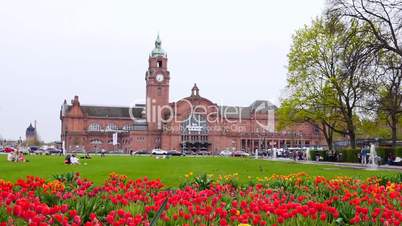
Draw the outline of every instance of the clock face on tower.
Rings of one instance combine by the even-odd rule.
[[[164,78],[163,74],[158,74],[156,75],[156,79],[158,82],[162,82],[164,79]]]

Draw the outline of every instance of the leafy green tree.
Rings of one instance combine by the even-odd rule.
[[[296,123],[306,123],[306,122],[318,127],[323,135],[327,144],[329,150],[332,151],[333,149],[333,145],[334,129],[339,121],[329,117],[336,115],[328,108],[322,108],[326,105],[313,104],[313,102],[301,102],[302,99],[297,97],[293,95],[293,96],[282,101],[281,105],[277,111],[277,118],[279,123],[277,125],[279,130],[283,129],[292,125]]]
[[[372,76],[367,76],[372,72],[371,69],[373,58],[373,50],[366,47],[365,43],[373,38],[369,35],[364,35],[359,31],[364,27],[356,22],[349,24],[344,24],[335,17],[326,17],[314,20],[311,26],[307,26],[297,31],[293,39],[293,44],[288,55],[288,70],[289,74],[288,81],[288,86],[291,91],[293,96],[298,99],[300,103],[308,104],[308,108],[303,108],[315,113],[315,119],[320,119],[325,121],[327,126],[332,130],[341,134],[349,137],[352,148],[356,148],[356,127],[355,122],[357,116],[364,106],[364,102],[366,95],[372,91]]]
[[[377,137],[386,138],[391,137],[391,135],[384,118],[383,115],[376,115],[376,117],[374,118],[364,118],[360,120],[358,125],[357,128],[357,134],[362,138],[370,138]]]

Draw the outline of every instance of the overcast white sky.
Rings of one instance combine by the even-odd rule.
[[[286,56],[291,44],[291,37],[295,30],[310,22],[314,17],[319,16],[324,8],[325,0],[296,1],[292,0],[267,0],[255,1],[214,0],[192,1],[186,0],[134,1],[68,0],[62,1],[0,0],[0,136],[9,139],[24,138],[25,130],[29,123],[37,119],[39,134],[44,141],[60,140],[59,110],[64,99],[71,100],[74,95],[79,95],[81,104],[127,106],[135,100],[145,98],[145,83],[144,79],[148,56],[153,47],[156,35],[159,30],[162,41],[162,46],[168,53],[171,76],[171,102],[189,95],[194,81],[199,86],[201,95],[219,104],[247,106],[257,99],[267,99],[278,105],[278,99],[286,83]]]

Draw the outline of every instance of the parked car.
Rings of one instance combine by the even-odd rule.
[[[259,150],[258,153],[259,156],[268,156],[268,151],[266,150]]]
[[[200,150],[202,151],[198,151],[197,154],[200,155],[211,155],[212,153],[208,151],[204,150]]]
[[[30,146],[29,149],[31,152],[36,150],[40,148],[37,146]]]
[[[3,149],[3,152],[8,153],[16,151],[15,150],[15,149],[11,147],[7,147]]]
[[[167,155],[167,151],[159,149],[153,149],[151,153],[154,155]]]
[[[47,147],[46,149],[42,148],[40,148],[34,153],[37,154],[42,154],[40,155],[44,154],[48,154],[47,151]]]
[[[97,154],[109,154],[110,152],[109,151],[104,149],[99,149],[101,150],[97,150],[96,153]]]
[[[126,152],[122,149],[118,149],[111,152],[114,154],[123,154]],[[84,151],[84,153],[85,153],[85,152]]]
[[[246,152],[242,151],[234,151],[232,154],[233,156],[238,157],[246,157],[250,156],[250,154]]]
[[[21,147],[20,149],[19,147],[19,151],[24,154],[26,155],[30,153],[29,148],[25,147]]]
[[[183,153],[181,151],[173,150],[168,150],[167,153],[168,155],[175,156],[181,156]]]
[[[37,146],[30,146],[29,148],[29,152],[32,154],[37,154],[37,152],[38,152],[40,148]]]
[[[187,150],[183,152],[185,153],[183,154],[188,155],[196,155],[196,153],[190,150]]]
[[[4,147],[2,146],[0,146],[0,152],[3,152]]]
[[[61,154],[62,152],[62,150],[54,148],[49,148],[47,149],[46,149],[45,153],[47,154],[51,154],[49,155],[54,154]]]
[[[232,152],[228,150],[224,150],[220,152],[219,155],[222,156],[232,156]]]
[[[149,152],[145,150],[137,150],[139,151],[134,151],[133,153],[134,155],[149,154]]]

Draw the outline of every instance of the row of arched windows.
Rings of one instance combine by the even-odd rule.
[[[90,144],[95,145],[100,145],[104,143],[105,142],[103,142],[99,139],[94,139],[90,141]],[[109,140],[108,139],[107,144],[113,144],[113,140]]]
[[[91,123],[88,127],[88,131],[101,131],[103,130],[100,124],[96,123]],[[104,131],[110,131],[119,130],[118,126],[116,124],[110,123],[105,127]],[[134,130],[134,125],[129,124],[122,126],[122,130],[124,130],[129,131]]]
[[[94,140],[93,138],[90,142],[90,144],[95,145],[100,145],[104,143],[111,144],[113,144],[113,140],[111,139],[110,139],[106,142],[102,142],[102,140],[95,138]],[[133,141],[131,140],[133,139],[129,138],[127,139],[123,139],[120,141],[124,144],[127,144]]]

